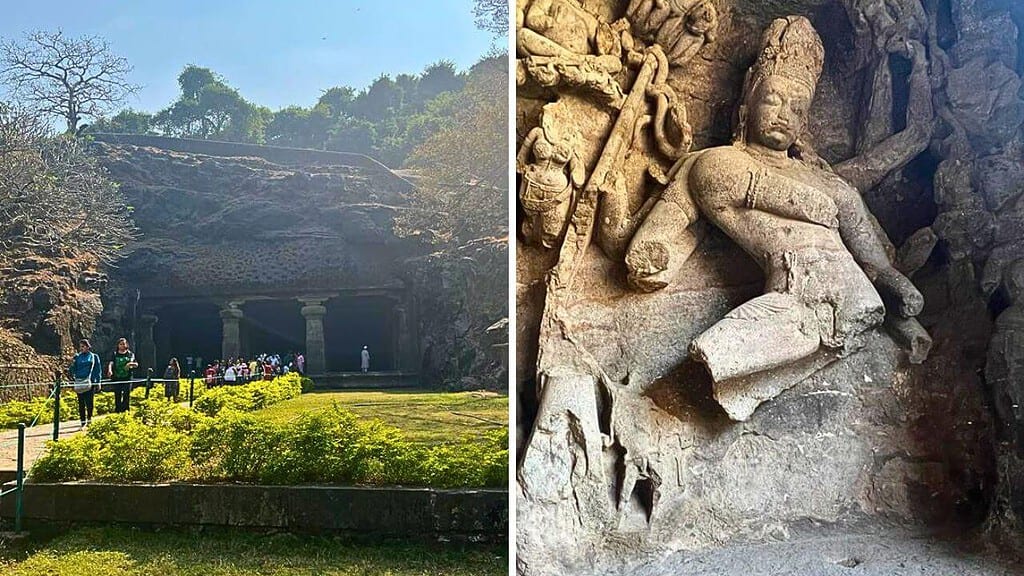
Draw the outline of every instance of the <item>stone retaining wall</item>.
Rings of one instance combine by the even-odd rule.
[[[455,490],[305,486],[63,483],[59,484],[26,484],[24,496],[24,518],[50,521],[180,525],[212,525],[257,528],[274,528],[300,532],[333,532],[419,538],[464,538],[504,542],[508,536],[508,493],[503,490]],[[0,516],[11,518],[14,512],[14,496],[0,499]]]

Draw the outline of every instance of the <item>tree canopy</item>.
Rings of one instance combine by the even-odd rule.
[[[454,62],[443,60],[428,65],[420,74],[382,74],[363,90],[342,86],[328,88],[312,106],[293,105],[274,111],[246,100],[227,80],[211,69],[195,65],[187,65],[178,76],[179,97],[167,107],[153,114],[126,109],[109,118],[101,118],[87,129],[91,132],[153,133],[189,138],[211,139],[360,153],[368,155],[392,167],[400,167],[414,148],[423,142],[453,111],[453,96],[465,86],[466,74],[457,70]]]
[[[153,118],[153,125],[164,134],[188,138],[211,139],[246,142],[261,142],[265,126],[271,115],[268,109],[256,106],[243,98],[236,89],[232,88],[218,75],[210,69],[188,64],[178,77],[178,82],[181,92],[179,98],[167,108],[156,113]]]
[[[480,61],[471,71],[464,88],[443,104],[445,109],[438,124],[431,129],[429,135],[412,153],[407,162],[420,176],[412,207],[400,220],[400,232],[407,234],[427,234],[431,241],[464,243],[481,236],[507,236],[508,146],[508,61],[504,56],[491,56]]]

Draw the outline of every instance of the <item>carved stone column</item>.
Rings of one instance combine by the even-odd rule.
[[[155,372],[157,367],[156,360],[156,348],[154,340],[154,326],[158,321],[158,316],[151,314],[144,314],[139,317],[136,347],[136,359],[139,364],[140,371],[135,373],[144,375],[147,368],[153,368]]]
[[[239,325],[243,315],[242,310],[230,304],[229,307],[225,308],[220,311],[220,315],[223,324],[222,351],[222,360],[227,360],[236,357],[240,354],[240,329]]]
[[[407,352],[409,331],[406,308],[401,303],[394,309],[395,319],[394,325],[396,333],[394,340],[395,344],[394,357],[394,369],[403,372],[410,371],[405,357]]]
[[[171,348],[171,334],[169,326],[158,326],[154,327],[154,335],[156,359],[157,363],[155,367],[158,371],[166,366],[166,364],[172,356],[173,352]],[[181,358],[179,362],[183,363],[185,359]]]
[[[304,305],[300,310],[306,322],[306,348],[305,353],[307,374],[323,374],[326,370],[325,343],[323,319],[326,314],[326,308],[323,304],[324,300],[316,299],[299,299]]]

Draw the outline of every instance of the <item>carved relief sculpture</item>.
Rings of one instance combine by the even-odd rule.
[[[857,347],[857,336],[884,321],[885,301],[898,319],[914,318],[923,308],[922,294],[891,264],[873,220],[855,188],[827,166],[803,141],[808,112],[825,54],[820,40],[806,17],[775,20],[766,32],[758,58],[746,77],[734,145],[705,150],[674,178],[686,180],[674,189],[689,190],[701,214],[735,240],[766,272],[766,293],[736,309],[692,342],[693,357],[706,366],[715,383],[716,397],[733,419],[746,419],[757,405],[792,384],[792,377],[780,376],[776,370],[804,360],[819,352],[841,354]],[[651,221],[637,236],[658,235],[657,226],[688,227],[696,215],[679,200],[661,206],[679,214]]]
[[[943,308],[960,288],[936,280],[949,256],[966,278],[985,258],[969,261],[973,249],[1020,226],[980,219],[977,234],[958,224],[989,204],[1010,207],[1015,197],[1003,185],[1021,171],[1012,158],[1022,148],[988,149],[992,170],[959,162],[983,132],[951,111],[954,105],[984,107],[964,93],[944,102],[951,62],[970,57],[949,34],[940,3],[915,0],[803,0],[783,4],[747,0],[532,0],[519,3],[517,26],[517,105],[519,197],[519,358],[524,403],[518,467],[520,571],[524,574],[586,573],[602,561],[607,569],[636,551],[695,550],[737,538],[774,539],[802,522],[834,524],[872,514],[910,515],[911,485],[933,483],[960,496],[962,471],[951,468],[943,447],[919,446],[920,424],[968,412],[968,402],[935,403],[937,398],[967,398],[979,407],[978,366],[965,368]],[[1001,382],[1003,418],[1024,431],[1012,408],[1020,395],[1018,357],[1010,350],[1020,321],[1020,267],[1016,241],[1009,237],[988,259],[981,284],[1001,298],[987,373]],[[992,105],[1011,114],[1005,95],[1020,85],[986,79],[1000,86]],[[922,321],[939,336],[938,356]],[[974,191],[975,181],[993,190],[983,199]],[[974,62],[972,70],[999,68]]]

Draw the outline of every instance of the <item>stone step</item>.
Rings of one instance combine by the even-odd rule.
[[[345,372],[341,373],[329,373],[312,377],[317,390],[348,389],[356,388],[383,389],[418,387],[420,385],[418,375],[414,373],[392,372]]]

